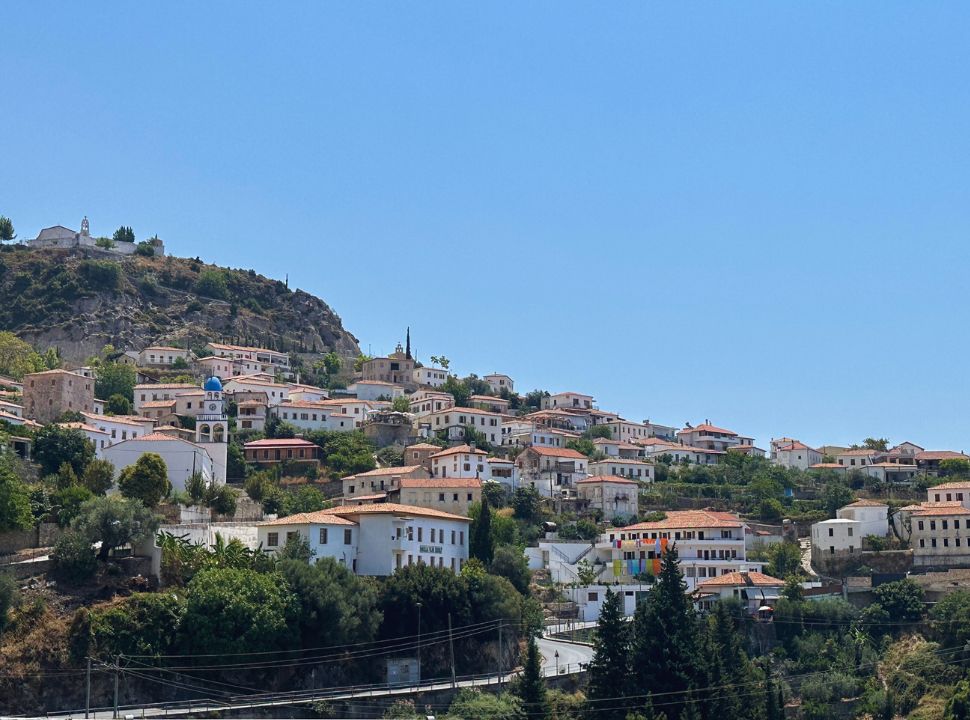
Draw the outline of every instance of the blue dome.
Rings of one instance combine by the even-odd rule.
[[[218,377],[213,376],[206,381],[204,385],[204,390],[214,392],[221,392],[223,388],[222,384]]]

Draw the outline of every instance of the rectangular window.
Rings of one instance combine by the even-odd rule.
[[[352,529],[348,528],[344,530],[344,545],[348,545],[352,544]]]
[[[321,528],[319,531],[319,544],[323,545],[327,544],[328,540],[328,528]]]
[[[417,538],[418,542],[422,542],[423,540],[423,528],[418,526],[417,531]]]
[[[279,537],[278,532],[269,532],[267,535],[267,547],[277,547],[279,544]]]

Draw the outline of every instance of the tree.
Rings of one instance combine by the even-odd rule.
[[[947,649],[967,646],[970,641],[970,591],[964,590],[957,590],[947,594],[934,605],[930,613],[930,617],[932,621],[933,635]]]
[[[887,612],[889,617],[895,622],[914,622],[922,619],[924,608],[924,592],[921,586],[909,578],[902,580],[886,583],[875,588],[873,592],[879,605]]]
[[[80,532],[67,532],[56,541],[51,557],[52,563],[52,575],[71,584],[81,584],[92,578],[97,571],[98,561],[88,536]]]
[[[319,489],[309,485],[305,485],[294,492],[284,493],[279,513],[280,516],[287,516],[299,513],[315,512],[330,507],[330,503]]]
[[[128,398],[121,394],[115,393],[108,398],[105,405],[105,415],[130,415],[132,410],[132,405]]]
[[[104,237],[100,237],[95,241],[95,245],[100,248],[109,250],[116,247],[115,241],[110,238]]]
[[[297,599],[298,606],[298,634],[304,646],[312,648],[370,642],[376,638],[381,622],[376,584],[365,578],[357,576],[345,565],[329,557],[323,557],[312,565],[300,560],[280,561],[278,570]]]
[[[140,502],[115,495],[104,497],[96,497],[81,506],[79,513],[72,523],[72,528],[83,536],[89,544],[102,542],[98,557],[102,560],[107,560],[114,548],[138,542],[153,535],[158,526],[158,518]]]
[[[802,558],[801,549],[797,543],[786,541],[769,545],[767,552],[769,562],[766,568],[766,574],[779,578],[786,578],[792,575],[799,575],[803,572],[801,564]]]
[[[324,355],[322,359],[314,365],[318,370],[322,370],[325,376],[325,383],[327,387],[330,387],[331,382],[340,371],[342,366],[342,362],[340,358],[335,352],[331,351]]]
[[[668,717],[679,717],[688,706],[687,694],[693,687],[702,686],[695,614],[692,600],[686,592],[687,587],[680,569],[676,546],[668,546],[662,557],[661,570],[647,599],[639,604],[634,617],[633,638],[631,649],[631,678],[637,687],[650,687],[654,694],[671,697],[666,703]]]
[[[229,295],[229,290],[225,274],[221,271],[209,269],[202,272],[199,277],[194,287],[195,292],[200,295],[220,300],[226,300]]]
[[[183,653],[231,656],[236,654],[290,649],[298,645],[296,634],[298,606],[283,577],[276,572],[264,573],[244,569],[220,568],[204,570],[196,574],[189,583],[186,609],[179,631],[179,646]]]
[[[528,566],[528,561],[523,552],[518,546],[503,545],[495,548],[489,570],[492,574],[507,578],[519,593],[528,595],[531,576]]]
[[[531,708],[523,708],[522,704],[518,697],[507,693],[497,695],[470,688],[461,688],[449,706],[447,717],[456,720],[523,720],[534,717]],[[427,717],[422,712],[419,717]]]
[[[948,700],[945,706],[943,720],[970,720],[970,683],[966,680],[961,680],[956,686],[954,693]]]
[[[116,243],[126,242],[131,243],[135,243],[135,234],[130,226],[121,226],[113,233],[112,240]]]
[[[449,375],[444,384],[440,387],[440,391],[448,393],[452,395],[455,401],[456,407],[467,407],[471,396],[471,392],[467,386],[460,380],[453,376]]]
[[[627,695],[628,689],[630,638],[630,628],[623,615],[622,596],[607,588],[593,641],[594,655],[589,664],[588,675],[587,697],[591,704],[592,716],[602,720],[624,720],[628,707],[620,700]]]
[[[970,477],[970,459],[962,458],[945,458],[938,463],[940,467],[939,472],[939,477],[962,477],[960,478]]]
[[[822,498],[829,517],[835,517],[838,509],[852,502],[854,497],[850,488],[842,481],[838,479],[833,479],[825,483],[823,489]]]
[[[586,438],[578,438],[567,441],[565,446],[566,448],[575,450],[589,457],[593,455],[597,451],[595,446],[591,440]]]
[[[124,468],[121,472],[118,483],[122,496],[139,500],[147,507],[151,508],[156,506],[171,490],[167,467],[162,457],[156,453],[144,453],[134,464]]]
[[[35,436],[33,458],[40,466],[43,475],[52,475],[57,473],[63,463],[69,463],[76,476],[82,476],[89,462],[94,459],[95,452],[92,444],[79,429],[69,428],[54,424],[50,424],[41,429]]]
[[[34,519],[31,509],[31,499],[30,490],[17,473],[13,471],[5,457],[0,457],[0,532],[16,530],[25,530],[33,527]]]
[[[0,215],[0,242],[10,242],[16,238],[15,228],[10,218]]]
[[[534,636],[530,636],[528,640],[527,653],[523,671],[519,678],[515,688],[515,692],[521,700],[528,713],[529,718],[547,718],[549,710],[545,684],[542,673],[539,650]]]
[[[136,383],[136,374],[134,368],[118,363],[108,362],[100,364],[96,369],[95,392],[96,397],[103,398],[110,398],[115,395],[119,395],[131,402],[134,400],[134,387]]]
[[[513,508],[513,514],[515,518],[529,522],[536,522],[541,516],[541,499],[537,490],[533,487],[520,487],[513,492],[511,504]]]
[[[871,450],[884,452],[888,451],[889,440],[885,438],[877,438],[867,437],[863,443],[863,447]]]
[[[110,461],[102,459],[94,459],[88,464],[81,478],[81,484],[89,490],[95,495],[104,495],[114,485],[114,466]]]
[[[407,396],[402,395],[395,398],[394,399],[391,404],[391,409],[396,412],[400,412],[405,413],[410,411],[410,402]]]
[[[607,425],[594,425],[586,433],[590,439],[595,439],[599,438],[606,439],[612,439],[612,431]]]
[[[308,439],[322,448],[322,463],[335,474],[339,476],[343,476],[372,470],[377,466],[374,456],[375,448],[372,442],[359,430],[351,432],[319,431],[308,433]]]
[[[210,488],[210,491],[207,495],[207,504],[216,514],[231,517],[236,513],[238,497],[237,497],[238,491],[226,485],[223,485],[217,488]]]
[[[32,346],[9,331],[1,331],[0,336],[0,374],[9,376],[16,380],[22,379],[25,374],[51,369],[46,364],[45,359],[35,351]]]
[[[483,496],[480,505],[479,511],[470,528],[469,549],[470,556],[478,559],[486,565],[492,561],[493,555],[493,547],[491,533],[491,513],[487,498]]]
[[[146,257],[153,257],[155,254],[155,249],[150,241],[142,241],[137,243],[135,250],[135,255]]]
[[[238,443],[234,442],[229,442],[227,450],[227,480],[234,481],[244,480],[248,475],[249,471],[249,467],[246,462],[244,452]]]

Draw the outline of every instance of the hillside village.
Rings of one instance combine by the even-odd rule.
[[[854,446],[811,447],[779,430],[765,445],[717,418],[681,426],[626,418],[598,405],[593,391],[524,391],[504,372],[458,373],[445,356],[420,360],[412,354],[410,328],[391,354],[348,359],[323,351],[313,363],[288,351],[240,345],[218,336],[190,347],[164,341],[140,347],[106,347],[83,364],[62,362],[55,349],[33,348],[7,333],[1,339],[0,415],[8,483],[21,483],[3,517],[3,567],[34,589],[100,583],[114,560],[134,585],[114,585],[113,593],[186,584],[186,568],[232,548],[250,563],[297,557],[311,564],[333,563],[359,578],[391,578],[415,567],[437,568],[463,578],[479,567],[510,582],[525,614],[539,627],[584,628],[615,612],[630,619],[658,583],[673,549],[692,610],[708,615],[724,604],[752,623],[773,623],[793,596],[804,602],[839,601],[870,608],[882,585],[906,582],[934,600],[970,587],[970,458],[962,452],[870,437]],[[154,512],[117,537],[96,529],[77,541],[87,513],[114,497]],[[386,673],[416,672],[388,662]],[[516,664],[518,648],[499,663]],[[48,703],[38,689],[33,701]]]

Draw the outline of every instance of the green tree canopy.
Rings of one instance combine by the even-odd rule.
[[[124,242],[131,243],[135,243],[135,235],[132,228],[129,226],[121,226],[113,233],[112,240],[116,243]]]
[[[529,718],[537,718],[544,719],[549,717],[549,708],[546,688],[542,673],[541,659],[535,637],[529,636],[523,671],[517,680],[515,687],[515,693],[527,709]]]
[[[523,551],[520,547],[509,545],[503,545],[495,547],[489,571],[493,574],[507,579],[519,593],[525,595],[529,594],[529,586],[531,575],[528,566],[528,561]]]
[[[132,402],[126,397],[118,392],[110,396],[106,402],[105,407],[105,413],[108,415],[130,415],[132,411]]]
[[[491,512],[487,497],[483,496],[476,513],[472,514],[472,524],[470,528],[469,549],[470,556],[478,559],[487,566],[491,561],[493,556],[493,542],[491,534]]]
[[[115,395],[120,395],[131,403],[134,399],[134,387],[136,383],[136,374],[134,368],[120,363],[108,362],[99,365],[96,370],[95,393],[97,398],[111,398]]]
[[[32,458],[40,465],[43,475],[52,475],[57,473],[63,463],[68,463],[78,477],[82,476],[88,464],[94,459],[95,453],[94,447],[81,430],[53,424],[49,424],[36,433]]]
[[[199,277],[194,287],[195,292],[200,295],[211,298],[221,300],[226,300],[229,295],[228,284],[224,273],[218,270],[209,269],[202,272]]]
[[[155,453],[144,453],[135,463],[126,467],[121,471],[118,482],[119,488],[123,496],[139,500],[147,507],[155,507],[171,490],[171,484],[168,478],[168,470],[162,457]]]
[[[607,588],[601,609],[593,642],[594,656],[589,665],[588,675],[587,698],[593,703],[590,708],[596,708],[595,716],[604,720],[625,720],[628,709],[623,700],[630,691],[629,678],[630,627],[623,616],[622,595]]]
[[[10,242],[16,238],[15,228],[10,218],[0,215],[0,242]]]
[[[114,548],[138,542],[153,535],[158,526],[158,518],[139,501],[123,498],[117,494],[105,497],[97,497],[84,503],[72,524],[72,528],[82,535],[90,543],[102,542],[99,554],[100,559],[106,560]]]
[[[179,647],[183,653],[230,656],[243,653],[290,649],[298,646],[297,625],[299,607],[283,576],[277,573],[262,573],[251,570],[227,568],[204,570],[194,576],[188,586],[188,598],[184,615],[179,630]]]

